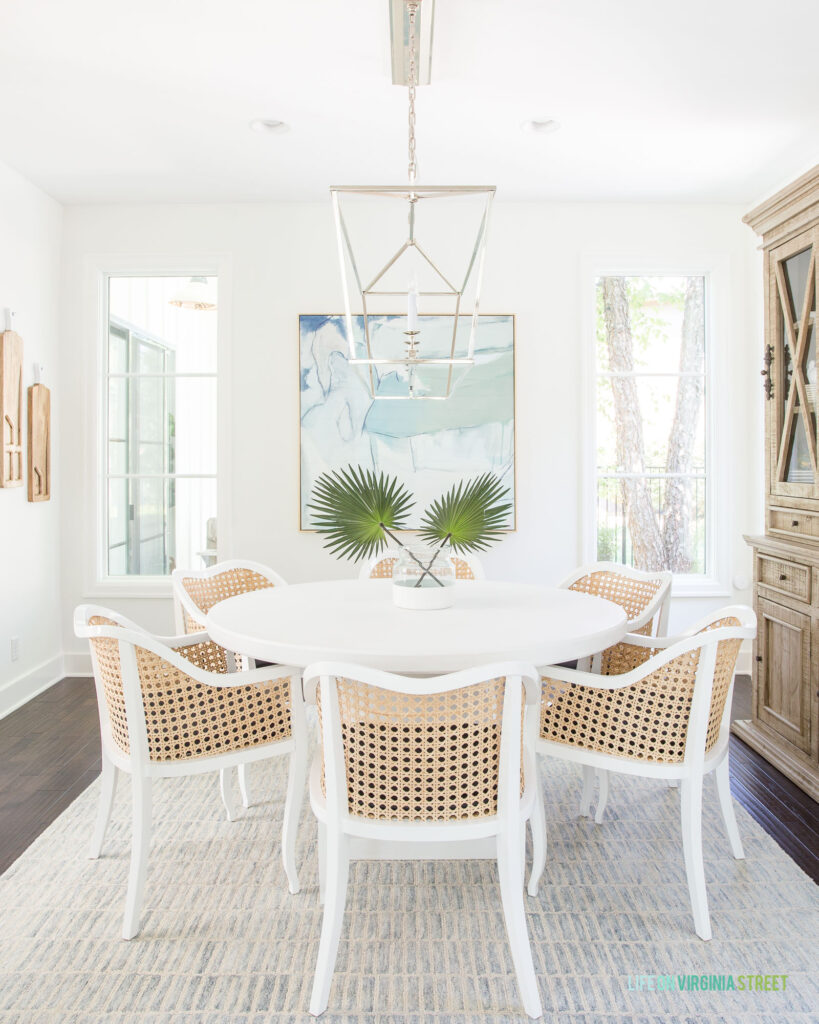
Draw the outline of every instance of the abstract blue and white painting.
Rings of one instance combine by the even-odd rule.
[[[507,528],[514,529],[515,471],[514,388],[514,315],[481,315],[476,333],[474,363],[447,400],[373,400],[358,367],[349,365],[345,321],[343,315],[301,315],[299,319],[300,345],[300,387],[301,529],[311,529],[309,502],[313,486],[320,474],[353,464],[398,477],[417,499],[408,526],[415,528],[425,507],[455,484],[490,470],[508,486],[512,505]],[[439,332],[451,337],[451,317],[420,317],[424,332]],[[385,330],[400,317],[379,317]]]

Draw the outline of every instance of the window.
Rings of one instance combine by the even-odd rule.
[[[654,571],[668,568],[676,574],[699,576],[710,575],[709,490],[706,404],[708,397],[705,276],[603,276],[596,280],[596,557]]]
[[[112,578],[132,576],[166,576],[176,567],[190,568],[206,564],[216,541],[216,322],[214,311],[177,307],[170,302],[188,282],[188,277],[110,277],[107,290],[107,342],[105,346],[104,518],[103,575]],[[207,289],[215,304],[216,278],[208,278]]]

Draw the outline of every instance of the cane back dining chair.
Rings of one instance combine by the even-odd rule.
[[[725,828],[735,859],[744,857],[730,794],[729,777],[729,739],[730,709],[736,660],[742,641],[756,636],[756,620],[751,608],[731,605],[705,618],[684,638],[656,638],[634,633],[619,645],[617,672],[605,676],[564,668],[549,668],[543,686],[538,752],[589,767],[679,782],[684,862],[696,933],[707,941],[711,936],[702,852],[702,789],[704,775],[713,771]],[[529,895],[536,894],[546,855],[539,848],[529,882]]]
[[[242,670],[242,659],[232,652],[222,648],[208,637],[205,632],[200,631],[197,638],[208,643],[209,663],[207,667],[219,671],[234,672]],[[151,637],[149,632],[141,626],[115,611],[94,606],[80,606],[77,611],[88,609],[100,613],[97,617],[101,620],[96,624],[116,626]],[[230,782],[230,768],[222,768],[219,772],[219,786],[221,798],[229,821],[234,821],[237,817],[237,811]],[[173,649],[180,642],[186,639],[184,635],[180,637],[157,637],[155,638]],[[77,622],[75,614],[75,628]],[[192,633],[186,636],[196,635]]]
[[[206,628],[207,615],[212,607],[224,600],[248,592],[287,584],[284,579],[268,567],[254,561],[234,559],[222,561],[202,570],[175,569],[172,574],[174,605],[177,633],[194,633]]]
[[[666,634],[670,605],[672,574],[667,571],[649,573],[616,563],[599,562],[579,568],[562,581],[559,587],[600,597],[620,605],[628,616],[627,633],[662,637]],[[583,790],[581,798],[581,814],[588,817],[596,775],[599,788],[595,821],[600,824],[608,800],[609,782],[606,771],[583,766]],[[589,658],[583,659],[576,666],[582,670],[610,674],[611,666],[618,663],[619,643]]]
[[[220,562],[201,570],[175,569],[172,574],[172,584],[176,629],[179,634],[190,634],[206,629],[207,615],[211,608],[222,601],[241,594],[270,587],[286,585],[286,581],[270,568],[254,561],[234,559]],[[250,789],[246,764],[241,762],[236,766],[242,803],[245,808],[250,807]],[[225,769],[220,774],[220,784],[229,819],[233,817],[230,780]],[[256,663],[241,652],[237,652],[236,667],[253,669]]]
[[[305,670],[305,695],[318,703],[322,742],[311,769],[310,800],[319,824],[320,896],[325,907],[309,1013],[318,1016],[326,1010],[336,960],[346,897],[349,864],[362,840],[415,844],[489,839],[497,857],[504,917],[523,1006],[530,1017],[540,1016],[541,1009],[523,905],[524,837],[526,822],[533,810],[539,815],[532,823],[536,847],[545,851],[545,818],[539,797],[532,745],[536,736],[539,683],[535,667],[516,663],[497,664],[432,678],[410,678],[358,666],[327,662],[314,664]],[[473,844],[460,855],[475,856]]]
[[[224,650],[203,633],[174,638],[154,638],[106,608],[83,604],[75,610],[75,635],[89,639],[98,703],[102,751],[102,785],[97,820],[90,851],[93,860],[100,855],[111,812],[119,770],[130,773],[132,781],[132,851],[122,935],[128,940],[138,933],[150,842],[153,779],[215,772],[240,762],[287,755],[290,759],[282,838],[282,857],[291,893],[300,889],[295,859],[295,841],[307,769],[307,733],[299,668],[279,666],[229,673]]]
[[[359,573],[359,579],[391,579],[396,565],[401,553],[396,549],[388,549],[364,563]],[[476,556],[464,554],[451,555],[455,568],[456,580],[483,580],[485,576],[483,565]]]

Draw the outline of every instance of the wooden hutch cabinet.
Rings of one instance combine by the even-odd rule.
[[[754,602],[759,632],[754,647],[752,720],[736,722],[733,731],[811,796],[819,801],[819,445],[817,397],[817,295],[819,291],[819,166],[749,213],[744,219],[761,237],[765,260],[765,343],[762,374],[766,453],[765,536],[745,537],[754,550]]]

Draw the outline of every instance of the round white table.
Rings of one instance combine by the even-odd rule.
[[[207,631],[220,645],[264,661],[301,667],[320,660],[342,661],[400,673],[433,675],[506,660],[525,661],[541,667],[589,656],[617,642],[625,634],[627,619],[622,607],[603,599],[568,590],[513,583],[472,581],[459,584],[456,602],[450,609],[427,611],[401,609],[392,603],[391,580],[344,580],[289,585],[245,593],[214,605],[207,617]]]

